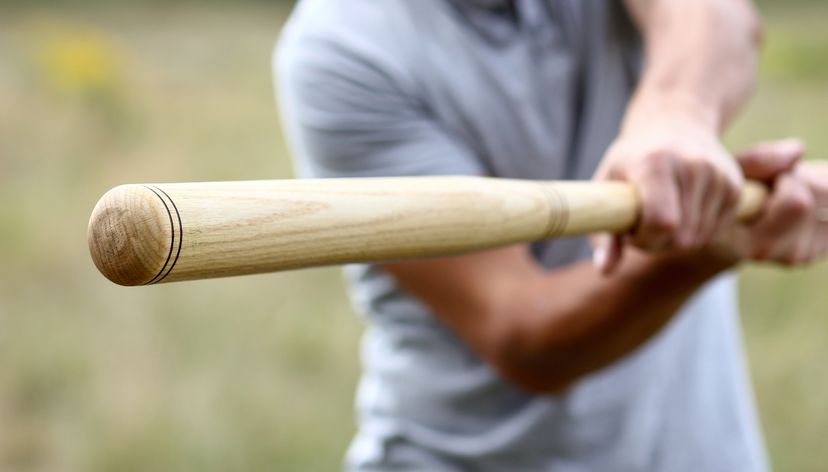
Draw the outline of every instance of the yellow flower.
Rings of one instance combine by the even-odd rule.
[[[121,78],[120,54],[117,47],[105,34],[88,28],[62,27],[56,31],[52,30],[41,44],[36,56],[43,82],[60,94],[85,94],[98,91],[110,91],[119,85]]]

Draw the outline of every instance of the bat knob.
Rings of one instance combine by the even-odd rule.
[[[105,277],[115,283],[127,286],[144,285],[159,281],[173,269],[176,245],[180,248],[180,221],[172,201],[159,189],[150,185],[122,185],[109,190],[97,203],[90,218],[87,236],[90,253],[97,268]]]

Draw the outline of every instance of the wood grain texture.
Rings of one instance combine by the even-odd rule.
[[[108,191],[96,205],[89,222],[88,242],[94,263],[107,278],[120,285],[140,285],[267,272],[322,265],[391,260],[457,254],[516,243],[603,231],[623,232],[636,222],[638,205],[635,189],[625,183],[523,181],[480,177],[403,177],[389,178],[251,181],[123,185]],[[765,190],[752,183],[745,190],[740,209],[742,217],[754,216],[761,208]]]

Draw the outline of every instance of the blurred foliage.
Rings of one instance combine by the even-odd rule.
[[[108,7],[117,6],[147,7],[154,8],[161,6],[182,6],[194,8],[203,7],[213,7],[223,4],[231,5],[242,4],[259,4],[263,6],[276,6],[280,7],[293,5],[298,0],[37,0],[37,8],[50,7],[98,7],[103,6]],[[20,6],[28,9],[32,7],[32,0],[0,0],[0,7]]]
[[[2,2],[0,9],[0,200],[0,456],[0,470],[29,471],[261,470],[314,471],[336,470],[354,428],[351,405],[358,369],[358,337],[362,326],[348,307],[337,268],[129,289],[114,286],[98,275],[86,252],[85,223],[94,202],[108,188],[124,182],[216,180],[290,177],[291,171],[274,107],[270,73],[270,51],[291,2],[149,2],[57,0],[50,2]],[[742,297],[747,344],[765,430],[777,471],[825,471],[824,441],[828,436],[828,371],[828,292],[824,287],[828,269],[825,264],[792,273],[755,266],[744,271]],[[777,3],[766,8],[768,36],[756,100],[727,138],[735,149],[761,139],[799,134],[809,143],[813,156],[828,156],[828,65],[825,3],[783,8]]]
[[[270,78],[270,54],[287,8],[274,5],[171,7],[160,5],[42,9],[40,4],[0,12],[0,199],[0,325],[0,470],[98,471],[195,470],[336,470],[353,430],[352,408],[359,322],[349,310],[336,268],[131,290],[107,284],[90,264],[85,241],[85,223],[93,203],[107,187],[130,181],[210,180],[290,177],[291,171],[279,131]]]

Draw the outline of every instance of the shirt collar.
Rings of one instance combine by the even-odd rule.
[[[486,8],[499,8],[508,6],[513,0],[461,0],[461,2],[467,3],[473,5]]]
[[[500,43],[509,41],[520,34],[520,30],[524,29],[534,34],[540,34],[546,27],[545,16],[542,11],[542,0],[450,0],[466,11],[465,15],[468,21],[482,34],[490,39]],[[505,21],[509,10],[513,13],[507,16],[509,21]],[[511,16],[516,13],[517,17]]]

